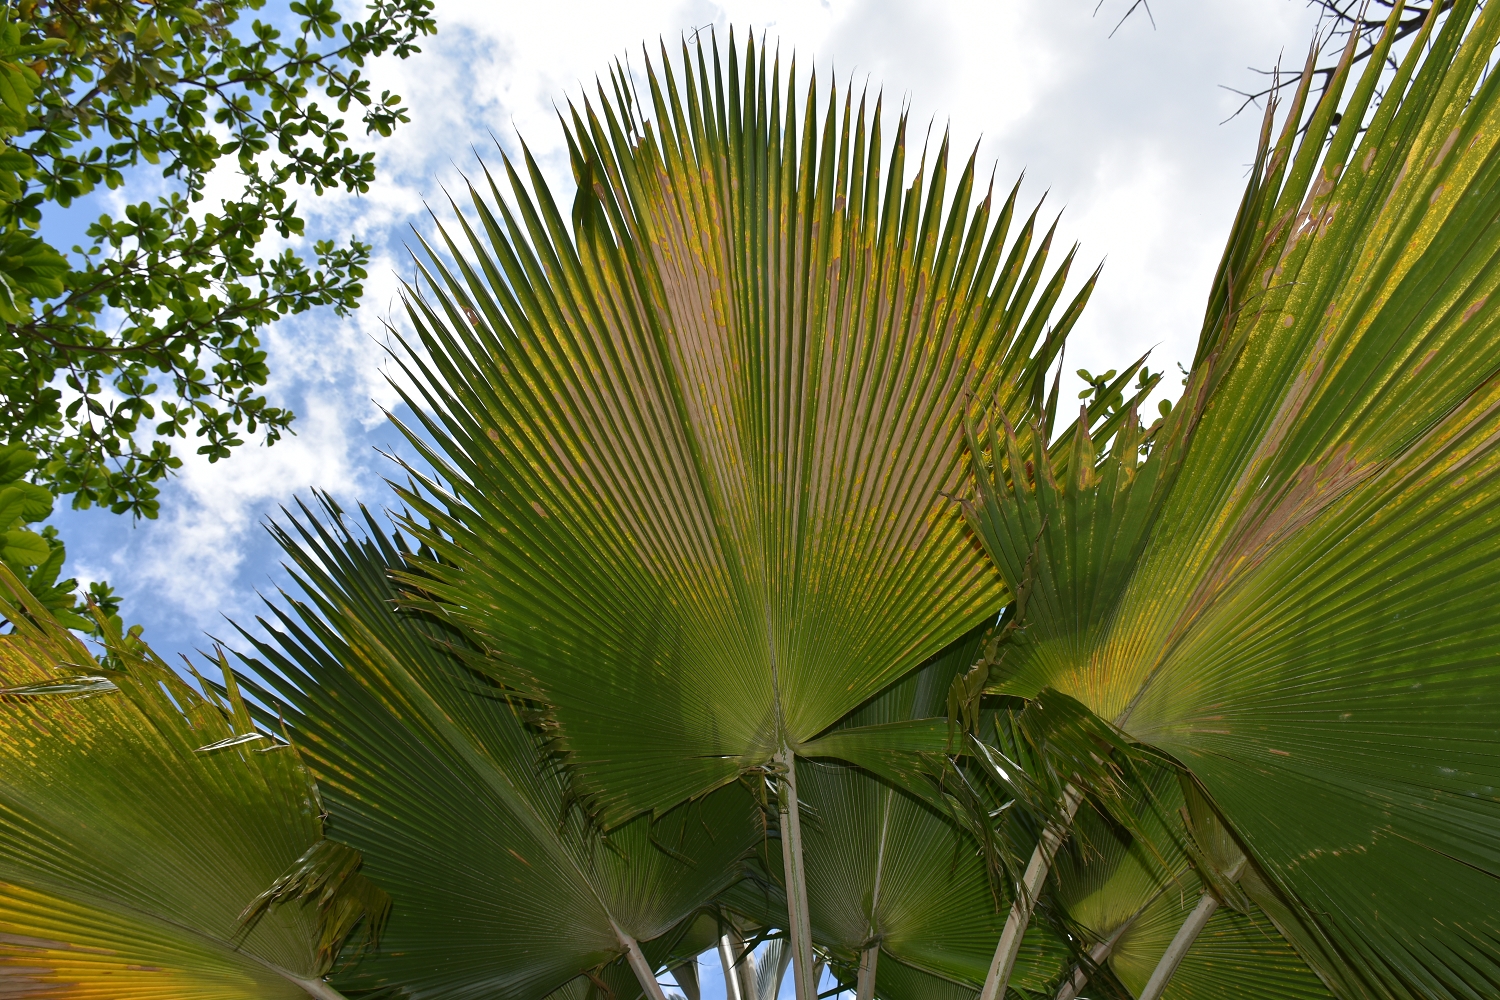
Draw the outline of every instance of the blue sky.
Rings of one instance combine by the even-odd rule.
[[[296,497],[327,489],[346,506],[362,501],[378,509],[391,502],[385,479],[401,472],[382,452],[410,458],[410,451],[385,416],[399,401],[387,378],[384,322],[400,328],[399,289],[412,270],[406,248],[414,230],[431,231],[426,205],[445,216],[445,194],[479,169],[475,153],[495,163],[495,142],[514,152],[523,135],[562,198],[570,197],[571,182],[555,110],[619,57],[640,66],[641,46],[703,27],[753,29],[804,60],[883,89],[889,103],[908,103],[914,125],[952,131],[956,150],[978,145],[981,164],[995,163],[1000,184],[1026,171],[1023,199],[1063,210],[1059,239],[1081,242],[1079,275],[1106,261],[1099,288],[1069,347],[1067,370],[1113,368],[1152,348],[1156,370],[1190,359],[1204,299],[1252,157],[1258,114],[1228,119],[1240,100],[1223,87],[1250,88],[1260,83],[1250,68],[1302,62],[1316,19],[1302,0],[1154,0],[1151,20],[1139,12],[1110,35],[1130,1],[1064,0],[822,0],[653,0],[527,3],[438,0],[439,34],[419,57],[374,66],[375,90],[390,87],[404,96],[414,119],[391,139],[369,142],[379,157],[380,178],[366,196],[302,194],[310,235],[354,235],[377,248],[364,306],[346,321],[325,312],[294,318],[269,331],[273,402],[298,411],[297,434],[270,448],[251,446],[215,466],[192,458],[163,491],[161,518],[137,523],[99,511],[62,511],[54,518],[69,546],[71,574],[110,580],[125,597],[124,614],[169,661],[233,633],[226,619],[250,624],[264,595],[287,583],[263,523]],[[134,202],[155,193],[146,177],[123,195]]]

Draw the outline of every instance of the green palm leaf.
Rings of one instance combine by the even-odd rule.
[[[655,817],[643,816],[600,838],[570,802],[569,783],[512,698],[464,664],[465,637],[418,614],[397,612],[389,574],[410,556],[367,515],[365,538],[356,537],[330,501],[330,524],[310,518],[279,534],[309,601],[276,609],[272,641],[255,641],[258,658],[247,660],[260,680],[246,683],[266,705],[277,704],[318,783],[338,837],[363,851],[367,872],[394,897],[384,948],[335,979],[342,989],[400,988],[409,997],[538,997],[611,963],[638,943],[661,939],[670,952],[680,924],[741,875],[738,861],[764,837],[760,808],[744,787],[736,783]],[[648,946],[646,960],[652,971],[669,957]]]
[[[43,611],[8,570],[0,567],[0,611],[15,629],[0,640],[0,894],[0,987],[6,996],[155,997],[212,1000],[336,996],[319,980],[350,928],[365,915],[357,908],[331,920],[315,905],[274,905],[248,928],[243,918],[247,908],[309,849],[323,842],[316,790],[292,748],[254,728],[247,706],[231,686],[226,702],[211,701],[193,690],[134,638],[114,635],[108,661],[98,663],[77,640]],[[379,905],[380,894],[357,873],[358,855],[347,856],[344,887],[359,885],[358,898]],[[332,892],[341,908],[352,898],[345,892]]]
[[[1130,834],[1088,805],[1080,811],[1073,834],[1053,865],[1050,902],[1059,907],[1093,963],[1103,966],[1135,996],[1140,996],[1173,938],[1194,909],[1205,886],[1201,876],[1214,869],[1234,868],[1241,855],[1231,843],[1214,844],[1228,833],[1203,814],[1208,806],[1195,796],[1196,835],[1208,843],[1198,849],[1176,820],[1188,808],[1172,769],[1158,766],[1142,776],[1150,794]],[[1168,998],[1330,998],[1329,990],[1276,929],[1266,913],[1247,897],[1265,898],[1270,892],[1254,870],[1236,880],[1256,886],[1248,895],[1229,885],[1217,890],[1237,904],[1217,908],[1186,954],[1162,996]],[[1063,977],[1085,995],[1093,991],[1088,968]],[[1055,996],[1071,998],[1080,994],[1059,989]],[[1196,858],[1185,847],[1206,855]]]
[[[1221,907],[1215,912],[1175,972],[1162,997],[1169,1000],[1330,1000],[1334,996],[1260,911],[1239,912]],[[1173,937],[1197,901],[1196,892],[1186,900],[1173,892],[1158,897],[1117,941],[1109,965],[1116,978],[1135,995],[1139,995]]]
[[[1073,256],[1047,276],[1051,232],[1037,241],[1034,214],[1011,239],[1014,199],[977,198],[973,158],[957,176],[950,206],[947,140],[904,190],[905,120],[885,158],[879,113],[854,94],[811,84],[799,109],[795,75],[756,47],[684,50],[681,69],[651,68],[644,103],[623,78],[572,117],[569,136],[580,186],[570,229],[528,155],[520,172],[507,161],[508,193],[473,194],[474,216],[424,271],[432,292],[409,299],[421,350],[407,363],[421,391],[412,401],[436,447],[411,437],[446,480],[404,497],[432,526],[413,528],[440,558],[409,581],[432,611],[472,632],[486,654],[476,665],[545,707],[578,785],[606,827],[702,793],[810,739],[1002,606],[1005,587],[947,507],[965,472],[961,425],[968,398],[996,399],[1013,419],[1044,418],[1044,375],[1093,286],[1090,280],[1049,328]]]
[[[947,139],[905,189],[905,119],[886,159],[879,110],[834,87],[823,101],[814,78],[800,112],[795,71],[731,41],[725,66],[716,45],[684,47],[680,68],[647,66],[647,102],[622,68],[566,124],[578,187],[569,227],[530,156],[505,164],[508,196],[489,178],[489,199],[470,189],[474,217],[441,234],[445,255],[431,249],[407,306],[418,337],[405,362],[419,427],[406,433],[439,478],[421,477],[401,495],[416,515],[409,527],[436,556],[404,577],[408,604],[462,628],[479,648],[470,663],[543,709],[582,802],[605,830],[703,794],[756,767],[776,775],[798,998],[814,1000],[794,761],[799,746],[1001,607],[1006,589],[948,507],[966,472],[962,430],[982,399],[1051,433],[1057,386],[1047,399],[1045,377],[1094,286],[1091,277],[1051,325],[1074,255],[1047,275],[1051,232],[1034,248],[1035,212],[1007,247],[1016,191],[997,209],[989,191],[976,201],[973,156],[958,175],[949,205]],[[1112,385],[1086,417],[1106,428],[1119,419]]]
[[[993,435],[970,521],[1013,587],[1035,550],[1028,623],[1006,653],[994,689],[1029,697],[1050,686],[1074,697],[1136,739],[1172,754],[1198,777],[1277,891],[1297,904],[1273,915],[1300,952],[1342,996],[1487,996],[1500,980],[1493,895],[1500,864],[1495,602],[1500,582],[1494,559],[1500,348],[1491,296],[1500,275],[1500,81],[1484,72],[1500,33],[1500,11],[1468,2],[1432,16],[1373,112],[1368,110],[1392,27],[1335,122],[1351,56],[1309,118],[1301,111],[1312,77],[1306,74],[1279,141],[1266,139],[1219,275],[1192,375],[1149,460],[1137,469],[1128,440],[1095,472],[1019,474],[1018,457],[1031,449]]]

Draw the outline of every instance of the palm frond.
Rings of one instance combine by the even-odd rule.
[[[941,759],[951,735],[944,713],[950,684],[979,658],[990,628],[982,624],[916,671],[847,717],[833,731],[804,748],[811,755],[826,747],[840,757],[874,766],[868,769],[833,760],[809,761],[799,773],[813,938],[853,977],[861,952],[873,944],[881,949],[876,968],[877,989],[888,1000],[904,1000],[881,976],[887,958],[967,990],[982,982],[1011,897],[1009,884],[992,882],[983,852],[942,783],[943,773],[933,767],[932,757]],[[1038,990],[1057,977],[1068,955],[1066,944],[1050,928],[1038,925],[1022,943],[1017,986]],[[890,735],[904,725],[923,735],[920,741]]]
[[[968,159],[951,182],[947,138],[924,156],[908,186],[905,119],[886,150],[879,102],[814,77],[807,86],[762,45],[684,47],[680,63],[648,61],[642,101],[622,68],[566,121],[579,187],[570,226],[528,154],[493,179],[423,264],[424,290],[408,297],[417,340],[405,365],[417,386],[412,443],[442,475],[403,495],[419,518],[411,527],[437,557],[405,581],[416,605],[469,631],[483,648],[475,666],[545,707],[568,766],[606,827],[702,793],[809,740],[974,626],[998,614],[1006,589],[948,509],[966,474],[962,427],[997,404],[1015,422],[1049,424],[1045,378],[1094,283],[1064,297],[1074,254],[1052,264],[1052,238],[1033,213],[1015,230],[1016,190],[997,200]],[[1111,419],[1102,400],[1087,420]]]
[[[257,729],[232,682],[225,700],[193,690],[136,638],[106,625],[110,655],[100,662],[28,594],[9,570],[0,566],[0,613],[14,628],[0,639],[0,975],[8,996],[169,996],[201,1000],[307,997],[356,925],[374,931],[360,902],[342,891],[330,894],[339,914],[293,903],[269,907],[248,927],[241,913],[309,849],[325,845],[316,788],[292,749],[272,733]],[[358,879],[359,855],[344,848],[347,874]]]
[[[1464,1],[1434,12],[1372,111],[1379,60],[1346,93],[1348,64],[1310,111],[1306,78],[1275,140],[1269,112],[1261,153],[1216,284],[1193,372],[1144,466],[1118,447],[1093,477],[1027,477],[1014,463],[1025,446],[991,440],[970,522],[1004,574],[1020,573],[1029,546],[1037,553],[1028,619],[990,688],[1027,697],[1048,686],[1072,696],[1137,740],[1173,756],[1191,771],[1288,908],[1270,913],[1301,954],[1343,996],[1484,996],[1500,984],[1500,956],[1489,899],[1500,868],[1500,826],[1494,606],[1500,587],[1495,563],[1500,364],[1493,295],[1500,268],[1500,80],[1486,70],[1500,36],[1500,9]]]
[[[601,836],[573,804],[566,776],[554,762],[547,739],[527,722],[526,706],[466,665],[467,639],[439,622],[398,609],[390,576],[412,556],[366,512],[362,537],[332,501],[327,501],[322,521],[308,512],[277,532],[307,599],[274,606],[270,640],[256,640],[246,685],[263,705],[275,705],[318,782],[337,836],[363,853],[367,872],[393,899],[383,948],[336,978],[341,988],[370,991],[399,985],[406,996],[537,996],[616,961],[624,947],[620,930],[637,942],[661,941],[664,953],[646,946],[653,961],[666,962],[684,921],[741,875],[738,862],[764,835],[759,806],[738,783],[658,815],[643,816]]]

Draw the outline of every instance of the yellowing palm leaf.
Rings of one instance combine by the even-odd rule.
[[[335,940],[324,935],[319,907],[308,904],[275,905],[249,928],[242,918],[247,908],[311,847],[323,842],[316,790],[292,748],[255,730],[245,704],[231,689],[227,702],[216,704],[191,689],[141,644],[117,636],[109,663],[97,663],[80,642],[47,615],[7,570],[0,566],[0,612],[15,628],[0,640],[0,887],[0,987],[7,997],[71,996],[93,998],[168,996],[185,1000],[223,1000],[336,996],[320,980],[351,921],[334,920]],[[359,898],[378,900],[379,894],[351,872],[365,890]]]
[[[1484,73],[1500,36],[1500,10],[1462,2],[1432,16],[1370,112],[1391,27],[1334,125],[1350,57],[1309,119],[1302,112],[1309,71],[1274,146],[1267,137],[1224,260],[1192,375],[1149,460],[1137,470],[1128,440],[1096,472],[1080,459],[1066,475],[1039,466],[1029,479],[1016,463],[1030,448],[993,436],[969,519],[1012,587],[1030,573],[1029,621],[996,669],[996,689],[1029,697],[1050,686],[1076,698],[1136,739],[1172,754],[1196,775],[1274,885],[1297,905],[1277,922],[1321,975],[1344,996],[1476,996],[1494,992],[1500,963],[1492,901],[1500,862],[1494,602],[1500,589],[1495,560],[1500,352],[1492,294],[1500,275],[1500,78]]]
[[[999,397],[1014,420],[1041,415],[1043,376],[1093,285],[1091,280],[1050,328],[1072,257],[1046,276],[1051,234],[1036,242],[1033,216],[1007,248],[1014,201],[973,200],[974,164],[965,165],[946,209],[947,142],[904,191],[905,121],[885,160],[879,118],[854,94],[810,86],[801,111],[794,77],[760,51],[729,46],[725,67],[716,48],[684,51],[682,69],[649,72],[651,121],[626,81],[574,116],[569,134],[580,184],[571,230],[528,157],[528,184],[507,164],[511,196],[473,197],[478,224],[430,266],[431,297],[412,296],[410,311],[426,356],[410,360],[437,449],[412,436],[449,483],[406,498],[433,526],[415,528],[441,559],[409,582],[486,647],[483,667],[547,708],[571,771],[606,826],[701,793],[808,740],[1002,606],[1004,585],[947,508],[964,475],[962,421],[968,396]]]
[[[978,397],[1052,429],[1044,379],[1094,285],[1091,277],[1054,322],[1073,255],[1047,276],[1051,232],[1034,248],[1035,214],[1008,245],[1016,192],[998,208],[987,191],[976,203],[973,157],[959,174],[949,206],[947,140],[905,189],[905,120],[886,159],[879,110],[834,87],[824,102],[814,80],[800,113],[794,69],[783,86],[779,60],[730,42],[725,66],[716,45],[683,50],[681,70],[648,68],[645,104],[623,71],[612,76],[613,92],[573,113],[568,134],[578,186],[570,228],[528,153],[522,173],[507,159],[509,196],[471,192],[475,222],[460,217],[461,239],[444,231],[447,258],[429,250],[424,287],[407,299],[420,347],[406,361],[422,431],[408,437],[440,475],[402,493],[417,515],[410,527],[437,556],[406,577],[409,604],[452,622],[481,647],[471,663],[546,711],[578,792],[603,828],[674,806],[774,761],[782,810],[798,998],[814,1000],[794,781],[797,748],[978,623],[997,614],[1006,597],[1002,582],[948,507],[965,474],[962,431]],[[1112,427],[1106,392],[1087,419]]]

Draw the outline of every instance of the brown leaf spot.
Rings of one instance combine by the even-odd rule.
[[[1472,318],[1485,304],[1488,298],[1488,293],[1477,300],[1466,309],[1461,318],[1461,322],[1466,322]]]
[[[498,430],[494,428],[487,428],[485,432],[487,437],[493,443],[498,445],[500,442],[500,436]]]
[[[1359,461],[1350,454],[1351,447],[1346,441],[1320,461],[1303,465],[1290,481],[1264,491],[1245,511],[1240,525],[1215,559],[1213,568],[1203,580],[1189,606],[1189,617],[1208,605],[1231,582],[1262,562],[1279,544],[1310,522],[1330,504],[1374,473],[1376,464]],[[1261,453],[1269,455],[1277,448],[1288,424],[1284,422],[1262,441]],[[1315,384],[1318,368],[1308,381]]]
[[[1288,314],[1283,317],[1282,324],[1284,328],[1290,328],[1294,323],[1294,317],[1290,314]]]
[[[1451,150],[1457,139],[1459,134],[1459,128],[1455,127],[1448,135],[1439,151],[1432,161],[1431,167],[1435,169],[1442,164],[1448,154]]]
[[[550,516],[544,507],[537,501],[532,501],[531,506],[540,517],[547,518]]]
[[[1285,757],[1291,757],[1290,753],[1282,750],[1271,748],[1267,748],[1270,753]]]
[[[73,946],[66,942],[7,933],[0,933],[0,944],[15,946],[32,949],[62,951],[73,950]]]

